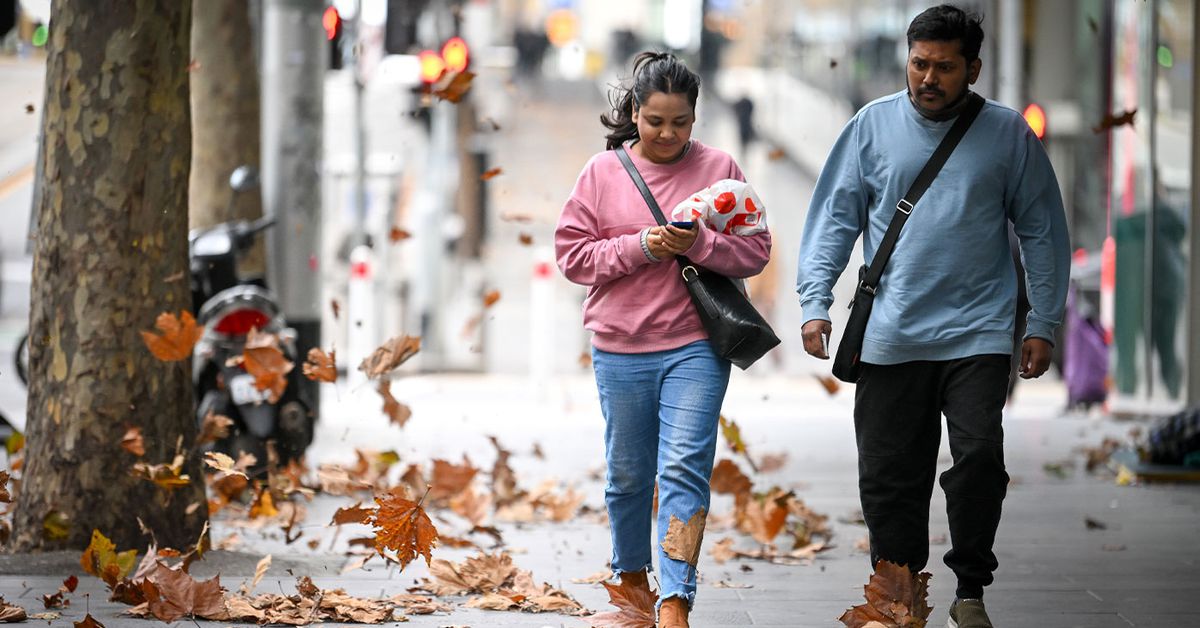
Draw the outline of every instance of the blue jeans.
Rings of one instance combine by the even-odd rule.
[[[607,468],[606,503],[610,519],[613,549],[612,568],[615,573],[646,571],[651,567],[651,522],[656,474],[659,485],[656,548],[660,572],[660,602],[670,597],[682,597],[691,608],[696,592],[696,569],[685,562],[670,558],[660,549],[672,515],[686,523],[701,507],[708,511],[710,500],[710,482],[716,445],[718,420],[730,373],[730,363],[716,355],[707,341],[698,341],[677,349],[649,353],[621,354],[592,349],[593,363],[601,407],[606,422],[605,439]]]

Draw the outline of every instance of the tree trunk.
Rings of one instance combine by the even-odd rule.
[[[193,4],[192,57],[197,65],[191,76],[192,132],[192,164],[189,194],[189,224],[191,228],[205,227],[236,219],[251,221],[262,217],[261,191],[257,189],[232,196],[228,178],[235,168],[244,164],[260,168],[260,87],[250,17],[250,9],[248,0],[205,0]],[[261,237],[239,265],[247,273],[262,273],[264,269],[264,244]]]
[[[194,543],[207,516],[199,459],[190,451],[196,434],[189,361],[161,362],[149,352],[137,332],[153,329],[158,314],[189,309],[186,200],[191,147],[188,90],[190,3],[185,0],[56,0],[53,5],[41,155],[43,174],[31,293],[30,380],[25,474],[14,517],[14,547],[18,551],[85,547],[95,528],[124,549],[146,545],[137,521],[139,517],[163,545],[179,548]],[[127,427],[142,428],[146,464],[170,463],[178,448],[187,455],[183,471],[193,479],[189,485],[170,492],[129,473],[139,458],[120,447]],[[65,518],[69,528],[61,538],[46,532],[45,521]]]

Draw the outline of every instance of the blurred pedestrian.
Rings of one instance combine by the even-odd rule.
[[[1023,379],[1040,377],[1050,365],[1054,331],[1063,318],[1070,258],[1065,215],[1057,181],[1045,150],[1019,113],[970,92],[983,64],[978,55],[984,36],[978,17],[948,4],[919,13],[908,28],[907,90],[875,100],[860,110],[842,131],[817,182],[806,221],[799,262],[798,285],[804,320],[802,332],[806,352],[826,359],[821,337],[830,334],[831,290],[861,233],[865,259],[871,262],[893,217],[909,215],[877,288],[860,355],[862,370],[857,382],[854,416],[859,459],[860,500],[869,532],[872,564],[884,559],[918,572],[926,566],[929,552],[928,519],[944,413],[954,465],[941,476],[952,540],[944,561],[957,577],[956,598],[950,608],[950,627],[981,628],[992,627],[981,598],[999,563],[992,549],[1009,478],[1004,466],[1002,416],[1006,396],[1017,287],[1007,236],[1007,223],[1013,223],[1024,263],[1030,311],[1021,347],[1020,370]],[[959,115],[979,114],[914,207],[900,202]]]
[[[730,363],[714,354],[673,258],[680,254],[712,270],[740,279],[759,273],[768,261],[772,238],[767,231],[748,236],[722,234],[695,221],[690,229],[659,225],[613,149],[626,149],[660,207],[671,208],[719,179],[745,180],[742,171],[728,154],[691,138],[700,79],[672,54],[643,52],[634,59],[632,86],[615,90],[611,115],[600,116],[608,130],[607,149],[587,162],[559,219],[555,240],[558,266],[569,280],[589,287],[583,313],[585,327],[592,332],[593,365],[604,419],[607,468],[606,499],[613,543],[612,568],[625,586],[645,587],[652,563],[651,526],[656,474],[658,478],[657,550],[660,575],[659,626],[685,628],[696,591],[696,566],[668,556],[661,546],[673,518],[686,523],[696,517],[702,531],[710,499],[709,481],[716,447],[718,418],[730,375]]]
[[[732,104],[732,106],[737,124],[740,147],[740,156],[745,159],[747,150],[749,146],[756,138],[753,124],[754,102],[748,95],[744,95]]]

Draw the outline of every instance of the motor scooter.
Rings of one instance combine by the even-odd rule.
[[[229,417],[233,422],[228,435],[208,447],[237,458],[240,453],[252,453],[257,461],[250,472],[261,474],[266,470],[268,442],[273,442],[280,464],[300,458],[313,439],[315,420],[310,410],[313,406],[300,380],[301,370],[297,357],[296,331],[288,326],[275,297],[261,277],[242,277],[238,271],[238,258],[252,247],[257,235],[273,225],[275,220],[269,216],[252,222],[233,221],[191,231],[188,236],[192,298],[197,323],[204,326],[204,331],[193,352],[193,378],[195,386],[195,418],[199,426],[210,413]],[[287,388],[275,402],[269,401],[269,392],[257,388],[254,377],[239,363],[231,363],[231,358],[242,355],[251,329],[276,335],[286,358],[296,365],[287,376]],[[258,173],[251,166],[241,166],[230,175],[231,206],[237,194],[258,188]]]

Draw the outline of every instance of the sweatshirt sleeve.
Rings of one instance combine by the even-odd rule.
[[[589,164],[581,174],[570,197],[563,208],[555,233],[555,248],[557,265],[566,278],[574,283],[591,286],[608,282],[630,274],[638,268],[651,262],[642,251],[639,233],[625,234],[610,238],[601,238],[595,210],[595,183],[593,165]]]
[[[843,130],[829,155],[816,184],[806,219],[800,249],[797,276],[797,290],[803,311],[803,323],[813,320],[830,320],[828,311],[833,301],[832,288],[847,265],[853,246],[867,221],[867,210],[870,199],[862,178],[858,137],[859,118],[855,116]]]
[[[769,229],[750,236],[726,234],[707,228],[701,220],[697,238],[685,254],[691,260],[711,270],[732,278],[740,279],[755,276],[762,272],[770,258],[772,240]],[[731,158],[729,172],[727,178],[745,182],[745,176],[736,163]]]
[[[1022,262],[1025,269],[1027,294],[1030,305],[1025,338],[1038,337],[1053,343],[1055,330],[1063,321],[1070,268],[1070,245],[1064,209],[1059,187],[1050,162],[1040,141],[1026,127],[1024,135],[1024,157],[1019,164],[1011,183],[1008,211],[1018,238]]]

